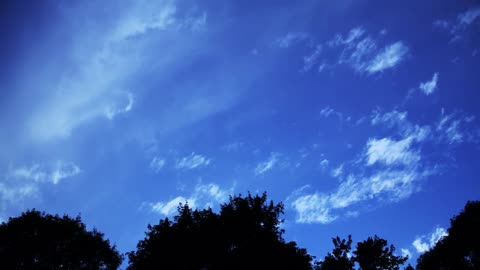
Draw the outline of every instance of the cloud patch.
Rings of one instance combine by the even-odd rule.
[[[34,164],[30,166],[23,166],[10,170],[4,178],[0,180],[0,197],[1,207],[5,207],[6,204],[14,204],[19,202],[28,198],[33,198],[39,196],[41,191],[41,187],[49,184],[58,185],[67,178],[71,178],[77,175],[82,171],[80,169],[76,164],[69,162],[58,161],[48,166],[38,164]]]
[[[444,228],[440,227],[436,227],[430,234],[419,236],[413,241],[412,246],[415,248],[416,252],[420,254],[425,252],[436,246],[434,245],[444,237],[448,235],[447,231]]]
[[[283,36],[277,39],[275,43],[279,48],[283,48],[284,49],[288,48],[294,44],[305,40],[309,38],[308,34],[301,32],[290,32]]]
[[[434,73],[434,74],[431,80],[429,81],[420,83],[419,88],[424,94],[428,96],[429,95],[433,93],[437,88],[438,78],[438,73]]]
[[[149,165],[152,170],[156,173],[160,172],[164,167],[166,163],[166,160],[160,157],[154,157],[151,161]]]
[[[408,137],[401,140],[395,141],[390,138],[374,139],[376,138],[370,139],[367,143],[367,152],[366,156],[367,160],[367,165],[371,166],[376,163],[382,163],[386,165],[403,164],[410,165],[420,160],[420,155],[418,152],[412,151],[412,143],[414,139],[413,137]]]
[[[370,74],[372,74],[386,70],[394,67],[402,61],[405,57],[409,49],[403,42],[399,41],[394,43],[387,46],[373,58],[366,68],[366,71]]]
[[[146,206],[151,212],[159,214],[166,216],[172,216],[176,211],[179,204],[188,204],[192,209],[199,208],[206,208],[215,206],[217,204],[222,203],[227,201],[229,196],[233,193],[234,189],[232,186],[230,189],[222,189],[219,185],[212,183],[204,184],[199,183],[195,187],[191,195],[187,197],[182,196],[178,196],[168,201],[163,201],[152,203],[144,203],[142,208]]]
[[[278,164],[280,156],[280,154],[275,152],[272,152],[267,160],[264,161],[259,163],[255,168],[254,170],[254,174],[257,176],[262,175],[271,170]]]
[[[211,162],[211,160],[204,156],[199,154],[194,153],[193,151],[189,156],[186,156],[178,160],[177,160],[175,168],[180,169],[189,170],[208,166]]]
[[[438,29],[446,30],[451,36],[450,42],[453,42],[463,40],[465,36],[468,32],[472,24],[480,18],[480,8],[476,7],[478,8],[473,8],[466,11],[458,15],[456,19],[448,20],[437,20],[433,22],[433,26]]]

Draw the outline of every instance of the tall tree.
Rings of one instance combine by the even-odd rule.
[[[375,235],[374,238],[370,237],[366,240],[362,242],[357,243],[356,249],[353,253],[355,254],[354,261],[358,262],[361,270],[398,270],[402,264],[404,264],[408,257],[396,256],[394,254],[396,248],[392,245],[388,246],[387,241]]]
[[[10,218],[8,222],[0,224],[0,269],[7,269],[113,269],[117,269],[123,259],[114,246],[111,246],[108,240],[103,239],[103,234],[94,229],[91,231],[87,231],[79,216],[74,219],[67,216],[50,215],[34,210],[23,213],[20,217]]]
[[[419,257],[417,263],[417,270],[457,269],[468,270],[480,269],[480,201],[469,201],[458,215],[453,217],[450,222],[451,224],[448,230],[448,235],[436,243],[434,247]]]
[[[267,201],[266,193],[260,196],[237,196],[231,197],[228,203],[222,205],[219,213],[214,213],[211,209],[201,210],[193,210],[187,205],[180,205],[178,209],[178,215],[171,221],[167,218],[160,221],[158,225],[153,226],[149,225],[145,238],[138,243],[137,250],[129,253],[129,269],[287,269],[310,270],[312,257],[303,248],[298,248],[295,242],[285,242],[282,236],[284,231],[280,228],[281,221],[280,216],[283,212],[283,205]]]
[[[351,252],[351,246],[352,242],[351,235],[349,235],[348,240],[344,239],[340,239],[340,237],[332,238],[332,243],[333,241],[334,248],[332,252],[326,255],[323,261],[317,263],[316,270],[354,270],[354,263],[355,263],[351,257],[350,250]]]

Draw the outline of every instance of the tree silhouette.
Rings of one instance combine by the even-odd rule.
[[[114,246],[110,246],[109,240],[103,240],[103,234],[94,229],[91,231],[87,231],[79,216],[74,219],[67,216],[55,216],[34,210],[29,210],[18,217],[12,218],[7,222],[0,225],[0,264],[2,269],[117,269],[123,259]]]
[[[391,244],[389,248],[386,240],[382,239],[375,235],[374,238],[370,237],[366,240],[362,242],[357,243],[356,249],[353,253],[355,254],[354,261],[358,262],[360,269],[365,270],[376,270],[380,269],[385,270],[398,270],[400,266],[408,259],[408,257],[396,256],[392,254],[395,252],[395,247]]]
[[[279,228],[282,221],[279,216],[283,213],[283,205],[267,201],[266,193],[260,196],[253,196],[249,194],[245,197],[239,196],[230,197],[229,202],[221,206],[220,214],[214,213],[212,209],[200,210],[193,210],[187,205],[180,205],[178,209],[178,215],[171,221],[167,218],[160,220],[159,224],[154,226],[149,225],[145,238],[138,243],[136,251],[129,253],[129,264],[128,269],[299,269],[312,269],[311,264],[312,257],[304,249],[298,248],[295,242],[287,242],[282,238],[283,230]]]
[[[407,270],[415,270],[409,263],[408,266],[404,269]]]
[[[419,257],[417,263],[417,270],[456,269],[467,270],[480,269],[480,201],[468,201],[463,210],[459,215],[453,217],[450,222],[451,224],[448,230],[448,235],[442,239],[429,251]]]
[[[348,235],[348,240],[344,239],[340,239],[340,237],[332,238],[332,243],[333,241],[334,248],[332,252],[326,255],[323,261],[317,263],[316,270],[354,270],[354,261],[350,256],[351,246],[352,242],[351,235]]]

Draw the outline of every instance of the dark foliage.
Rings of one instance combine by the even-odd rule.
[[[103,234],[94,229],[93,231],[87,231],[85,226],[81,221],[80,217],[73,219],[67,216],[50,215],[34,210],[23,213],[20,217],[10,218],[8,222],[0,225],[0,269],[117,269],[123,259],[115,248],[110,245],[109,241],[103,239]]]
[[[461,213],[451,219],[451,224],[448,230],[448,235],[442,239],[429,251],[420,256],[417,262],[417,270],[438,270],[442,269],[469,270],[480,269],[480,201],[469,201]]]
[[[407,270],[415,270],[410,264],[404,269]]]
[[[351,246],[352,242],[351,235],[349,235],[348,240],[344,239],[340,239],[340,237],[332,238],[332,241],[334,245],[334,248],[332,252],[327,254],[323,261],[317,263],[316,270],[350,270],[354,269],[354,263],[353,259],[348,256],[351,250]]]
[[[375,235],[374,238],[370,237],[366,240],[362,242],[357,243],[356,251],[352,252],[354,253],[354,261],[358,262],[360,269],[365,270],[399,270],[400,265],[404,264],[408,257],[397,256],[393,255],[395,251],[395,247],[391,244],[389,248],[387,241]]]
[[[193,210],[187,205],[180,205],[178,209],[179,213],[172,221],[167,218],[160,221],[158,225],[153,226],[149,225],[145,239],[140,241],[137,246],[137,250],[129,253],[129,264],[128,269],[294,269],[298,270],[311,269],[311,262],[312,258],[304,249],[298,248],[295,242],[285,242],[282,236],[283,230],[279,228],[281,223],[280,216],[283,212],[283,205],[267,201],[266,193],[261,196],[235,196],[230,198],[229,202],[221,206],[220,214],[214,213],[211,209],[203,210]]]

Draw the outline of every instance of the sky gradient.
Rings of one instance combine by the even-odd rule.
[[[355,243],[377,234],[395,245],[399,254],[410,254],[412,264],[444,234],[450,218],[461,210],[467,200],[479,200],[480,106],[480,2],[471,0],[413,1],[285,1],[51,1],[7,1],[0,5],[0,55],[3,65],[0,78],[0,221],[32,208],[53,213],[80,214],[88,226],[98,228],[124,252],[133,250],[149,224],[174,214],[179,202],[200,208],[211,206],[215,209],[232,194],[267,191],[269,198],[285,204],[285,239],[295,241],[320,259],[332,248],[331,237],[352,235]]]

